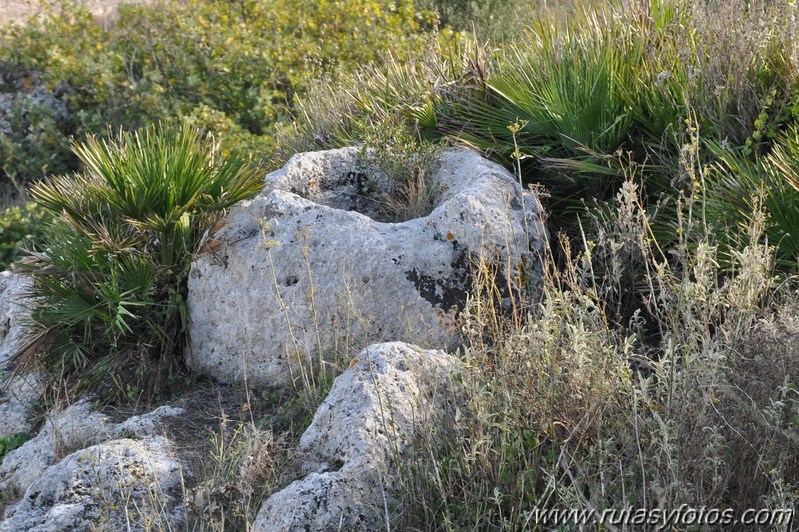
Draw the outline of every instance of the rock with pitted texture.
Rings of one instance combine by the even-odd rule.
[[[282,169],[267,176],[262,194],[231,209],[224,226],[212,235],[191,267],[188,300],[190,351],[188,362],[193,369],[224,382],[247,380],[254,385],[285,385],[296,376],[300,361],[329,357],[331,353],[355,352],[376,341],[406,341],[428,348],[447,348],[458,340],[453,314],[462,309],[473,284],[473,266],[480,258],[495,269],[495,281],[507,305],[511,296],[526,295],[539,284],[545,235],[540,204],[532,191],[523,191],[513,176],[500,166],[469,150],[445,150],[431,170],[428,185],[439,192],[430,214],[399,223],[379,222],[380,200],[391,185],[387,176],[360,162],[360,150],[351,148],[295,155]]]
[[[440,424],[441,416],[453,417],[455,399],[458,395],[456,374],[462,369],[458,360],[442,351],[425,350],[408,344],[394,342],[370,346],[358,355],[352,366],[336,379],[329,394],[300,440],[299,452],[304,456],[303,477],[271,496],[260,509],[253,530],[267,532],[317,530],[376,530],[385,528],[386,520],[391,520],[390,509],[396,508],[396,469],[405,457],[415,434],[424,426]]]
[[[46,470],[29,484],[20,502],[6,509],[5,518],[0,524],[0,532],[14,532],[22,530],[50,531],[109,530],[178,530],[185,516],[182,506],[182,477],[186,475],[184,466],[176,456],[171,442],[162,436],[150,436],[141,440],[119,439],[95,445],[74,452]]]

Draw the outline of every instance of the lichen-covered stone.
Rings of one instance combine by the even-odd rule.
[[[430,184],[443,190],[431,214],[400,223],[375,221],[374,191],[387,186],[387,176],[359,166],[358,150],[352,148],[296,155],[282,169],[267,176],[265,189],[258,197],[232,208],[225,226],[211,237],[190,271],[188,304],[190,345],[189,364],[193,369],[226,382],[246,379],[254,385],[280,385],[289,382],[299,360],[337,352],[354,352],[373,342],[400,340],[431,348],[445,348],[453,341],[452,309],[461,309],[472,286],[472,263],[481,255],[497,267],[497,284],[509,297],[514,288],[535,286],[540,278],[540,255],[545,237],[540,206],[532,192],[523,192],[511,174],[469,150],[445,150],[430,176]]]
[[[5,518],[0,524],[0,532],[34,531],[130,530],[176,530],[185,515],[182,509],[182,475],[186,474],[183,464],[177,459],[171,442],[162,436],[151,436],[142,440],[120,439],[96,445],[73,452],[58,463],[49,467],[27,487],[20,502],[6,509]]]
[[[370,346],[358,355],[352,366],[336,379],[328,396],[315,415],[312,424],[303,435],[299,446],[304,458],[303,471],[305,476],[270,497],[260,510],[252,529],[265,532],[319,530],[376,530],[384,528],[392,507],[396,507],[396,468],[403,459],[415,433],[430,422],[433,416],[447,415],[451,408],[450,400],[456,396],[452,378],[460,369],[459,361],[441,351],[424,350],[408,344],[395,342]]]
[[[26,322],[30,315],[25,296],[30,289],[30,278],[7,271],[2,271],[0,275],[0,370],[6,371],[8,360],[23,346],[27,331]]]
[[[183,414],[183,409],[165,406],[147,414],[133,417],[119,424],[113,423],[108,416],[94,410],[90,402],[83,400],[61,411],[51,412],[38,434],[18,448],[8,453],[0,464],[0,490],[24,491],[50,467],[66,454],[91,445],[117,438],[135,436],[140,438],[157,434],[165,417]]]

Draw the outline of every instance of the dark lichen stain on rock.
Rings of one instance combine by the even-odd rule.
[[[368,192],[367,185],[369,183],[369,179],[367,175],[362,172],[357,172],[351,171],[347,173],[345,183],[351,185],[355,186],[358,194],[364,195]]]
[[[467,290],[472,286],[471,256],[467,249],[460,245],[456,240],[452,240],[454,260],[451,264],[451,273],[447,276],[436,277],[422,273],[416,268],[409,270],[405,272],[406,278],[414,284],[417,290],[423,298],[436,308],[448,309],[454,306],[462,310],[466,303]]]
[[[460,311],[465,307],[467,292],[473,289],[472,261],[477,259],[454,239],[453,243],[453,253],[455,258],[451,265],[451,275],[444,276],[440,270],[437,277],[422,273],[416,268],[405,272],[406,278],[414,284],[421,297],[430,302],[433,307],[443,309],[450,309],[455,305]],[[492,268],[494,278],[494,282],[501,300],[506,301],[512,297],[517,299],[520,295],[520,291],[524,291],[526,283],[514,283],[515,288],[511,288],[506,276],[501,273],[501,269],[495,264]],[[519,265],[521,278],[530,274],[523,265]]]

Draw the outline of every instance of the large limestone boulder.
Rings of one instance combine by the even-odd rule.
[[[231,209],[225,226],[210,238],[191,268],[188,301],[190,352],[188,359],[191,368],[225,382],[247,379],[256,385],[282,385],[289,382],[299,360],[325,358],[332,352],[355,352],[374,342],[400,340],[431,348],[446,348],[453,340],[452,311],[462,309],[472,284],[472,264],[482,256],[497,268],[497,284],[506,300],[516,288],[535,286],[540,276],[540,252],[543,247],[544,230],[540,205],[532,192],[525,192],[505,169],[468,150],[445,150],[430,177],[429,186],[441,190],[431,214],[399,223],[377,221],[381,192],[391,186],[386,175],[361,164],[357,148],[295,155],[284,168],[267,176],[263,193]]]
[[[376,530],[385,528],[390,508],[395,508],[396,467],[403,459],[418,430],[429,430],[453,409],[452,403],[458,392],[452,377],[460,370],[459,361],[441,351],[429,351],[407,344],[394,342],[370,346],[358,355],[352,366],[336,379],[327,398],[316,413],[311,425],[302,436],[299,447],[305,458],[302,468],[305,476],[270,497],[259,511],[252,530],[265,532],[319,530]]]
[[[151,436],[141,440],[121,439],[92,446],[72,453],[56,464],[46,469],[41,476],[30,483],[19,503],[8,508],[0,525],[0,532],[14,532],[24,530],[50,531],[109,530],[175,530],[183,519],[182,502],[182,477],[185,473],[184,466],[176,457],[172,442],[160,436]]]

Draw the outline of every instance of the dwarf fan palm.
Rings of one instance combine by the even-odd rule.
[[[33,277],[34,320],[48,340],[36,357],[55,375],[70,378],[78,387],[131,394],[157,391],[161,376],[179,361],[184,344],[186,283],[192,255],[206,230],[213,225],[222,211],[240,200],[253,196],[262,186],[256,170],[236,155],[222,157],[215,144],[190,127],[166,123],[131,133],[121,132],[109,141],[93,138],[73,147],[86,169],[75,176],[57,176],[33,186],[31,193],[35,201],[58,217],[48,228],[48,239],[41,249],[31,250],[21,267]]]
[[[746,230],[747,224],[751,224],[753,213],[757,212],[756,205],[761,204],[768,215],[767,236],[770,244],[777,246],[777,260],[782,267],[795,269],[799,258],[799,130],[793,125],[775,139],[771,153],[751,159],[738,150],[733,150],[716,143],[709,143],[711,150],[717,158],[708,196],[707,208],[721,246],[721,257],[729,259],[729,255],[747,235]]]
[[[589,184],[587,176],[617,174],[616,169],[609,168],[602,155],[613,154],[627,139],[632,120],[627,97],[634,82],[643,49],[642,40],[622,24],[599,20],[598,12],[587,12],[583,23],[563,29],[553,20],[540,20],[532,27],[527,39],[506,48],[499,58],[499,65],[484,87],[467,88],[463,96],[452,102],[452,112],[441,120],[441,128],[479,149],[491,152],[508,161],[513,159],[517,144],[522,152],[546,166],[570,170],[559,174],[579,175],[583,183],[573,183],[581,187]],[[508,124],[519,123],[522,127],[514,132],[509,131]]]

